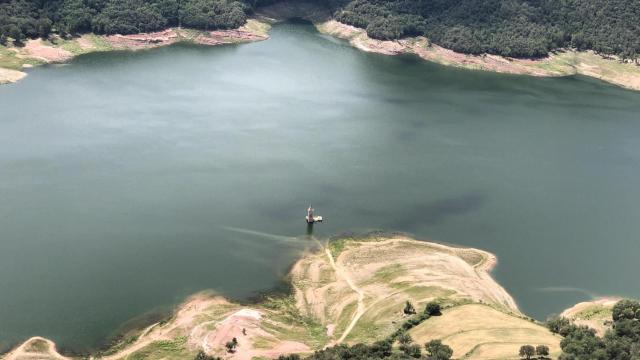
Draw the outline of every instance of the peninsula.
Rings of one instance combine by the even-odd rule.
[[[234,359],[272,358],[292,353],[305,354],[338,344],[371,343],[398,335],[398,329],[405,329],[418,345],[439,338],[452,348],[454,358],[484,359],[491,358],[516,358],[520,346],[524,344],[547,345],[555,358],[560,352],[560,339],[541,324],[521,313],[513,299],[489,274],[496,262],[495,256],[482,250],[455,247],[415,240],[404,236],[369,236],[361,238],[338,238],[317,251],[306,254],[293,266],[288,277],[292,287],[291,295],[269,297],[256,304],[233,303],[214,293],[201,292],[186,300],[170,319],[129,334],[111,348],[92,356],[97,359],[190,359],[200,351],[208,355]],[[57,352],[54,342],[35,336],[5,355],[4,360],[13,360],[33,357],[57,359],[69,359]],[[438,303],[441,314],[430,316],[412,315],[403,310],[408,302],[421,314],[427,303]],[[224,346],[234,338],[238,339],[236,351],[230,354]]]

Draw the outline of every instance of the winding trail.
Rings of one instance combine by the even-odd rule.
[[[344,279],[352,290],[358,294],[357,306],[357,310],[353,318],[341,336],[337,341],[338,344],[343,342],[352,330],[366,310],[364,303],[364,292],[354,284],[350,277],[346,273],[339,265],[337,265],[328,247],[325,251],[332,267],[336,273],[337,277],[340,277]]]

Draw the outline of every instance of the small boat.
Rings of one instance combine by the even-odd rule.
[[[317,222],[321,222],[323,221],[323,217],[321,216],[314,216],[314,210],[311,204],[307,210],[307,215],[305,218],[308,224],[311,224]]]

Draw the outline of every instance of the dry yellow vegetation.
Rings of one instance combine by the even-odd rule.
[[[494,359],[518,359],[519,347],[525,344],[535,345],[548,345],[553,359],[560,354],[560,337],[551,333],[543,326],[523,317],[506,314],[489,306],[481,304],[468,304],[445,310],[442,315],[430,318],[410,331],[410,334],[416,342],[422,344],[435,339],[439,339],[454,350],[453,357],[458,358],[483,360]]]
[[[305,257],[294,266],[291,274],[298,308],[307,316],[315,318],[326,327],[331,338],[337,342],[346,341],[350,343],[369,342],[386,337],[398,328],[404,319],[402,311],[404,303],[409,299],[419,311],[427,302],[435,300],[447,306],[470,302],[484,302],[509,313],[520,315],[515,302],[507,292],[491,278],[488,272],[495,262],[495,256],[481,250],[451,247],[443,245],[418,241],[404,237],[387,238],[342,239],[324,253],[317,253]]]

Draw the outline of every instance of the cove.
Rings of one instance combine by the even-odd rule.
[[[452,69],[408,57],[388,57],[359,51],[342,42],[318,33],[309,24],[287,23],[274,26],[269,41],[211,48],[181,45],[134,53],[118,52],[81,56],[68,65],[33,68],[22,82],[0,88],[0,349],[36,334],[50,338],[64,348],[82,351],[97,347],[129,319],[176,304],[193,292],[210,288],[238,300],[272,288],[306,247],[305,211],[310,202],[326,220],[313,230],[320,237],[375,230],[408,232],[414,237],[486,249],[499,257],[495,278],[515,297],[522,311],[541,319],[589,296],[604,294],[640,296],[640,281],[636,276],[640,204],[640,94],[581,77],[537,78]]]

